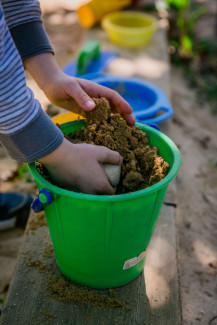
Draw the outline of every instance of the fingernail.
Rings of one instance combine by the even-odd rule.
[[[84,105],[87,109],[91,109],[95,107],[95,105],[94,101],[90,100],[88,100]]]
[[[136,119],[132,113],[128,118],[128,123],[133,126],[135,124],[136,120]]]

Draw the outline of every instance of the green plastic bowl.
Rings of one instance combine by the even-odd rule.
[[[163,180],[149,188],[130,193],[110,196],[83,194],[66,190],[53,185],[44,179],[38,172],[34,163],[29,164],[30,171],[36,180],[39,189],[46,189],[52,196],[53,200],[51,204],[44,206],[47,221],[55,252],[57,264],[62,273],[75,282],[94,288],[110,288],[124,285],[138,276],[143,269],[145,261],[145,253],[152,236],[168,185],[178,172],[181,160],[179,151],[175,144],[164,134],[150,127],[137,123],[140,128],[149,135],[150,144],[159,147],[159,153],[170,165],[169,172]],[[84,121],[64,123],[61,128],[66,135],[75,131],[85,125]]]

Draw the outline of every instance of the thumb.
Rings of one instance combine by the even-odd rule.
[[[109,149],[105,147],[100,146],[98,147],[99,151],[98,156],[98,161],[104,164],[109,164],[118,165],[122,163],[123,161],[123,159],[119,153],[115,151]]]
[[[87,94],[81,87],[77,81],[76,80],[72,82],[71,81],[70,88],[68,91],[69,95],[76,101],[79,106],[85,110],[91,110],[95,107],[95,103]]]

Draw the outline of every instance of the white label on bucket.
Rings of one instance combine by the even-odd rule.
[[[128,269],[134,266],[140,262],[145,256],[146,255],[146,251],[144,251],[137,257],[135,257],[126,261],[125,262],[123,267],[123,271],[124,270]]]

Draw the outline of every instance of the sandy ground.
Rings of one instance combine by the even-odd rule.
[[[217,315],[217,199],[217,158],[216,154],[217,150],[217,133],[216,129],[217,121],[217,116],[211,115],[208,104],[203,106],[196,100],[195,93],[187,87],[185,80],[180,70],[173,68],[171,72],[172,101],[175,112],[173,120],[171,133],[174,141],[178,144],[181,152],[182,162],[181,168],[177,178],[178,200],[178,206],[177,229],[179,244],[179,256],[181,283],[181,290],[183,309],[183,325],[204,324],[214,325],[216,322],[208,323],[212,318]]]
[[[217,315],[217,199],[217,133],[216,129],[217,117],[211,114],[209,105],[198,102],[195,91],[189,88],[184,76],[179,69],[171,67],[171,76],[172,103],[175,112],[172,122],[172,138],[180,148],[182,159],[182,165],[177,178],[178,194],[177,236],[179,243],[179,260],[183,317],[183,325],[217,325]],[[77,45],[81,43],[83,32],[78,26],[74,13],[61,11],[44,16],[45,25],[54,48],[58,62],[62,66],[76,54]],[[17,255],[22,241],[23,230],[17,229],[0,233],[0,299],[5,297],[12,277]],[[35,185],[16,178],[12,181],[6,180],[10,172],[17,169],[17,163],[6,156],[4,150],[0,148],[0,191],[17,190],[35,194]],[[48,101],[29,76],[27,76],[28,84],[33,90],[45,109],[51,110]]]

